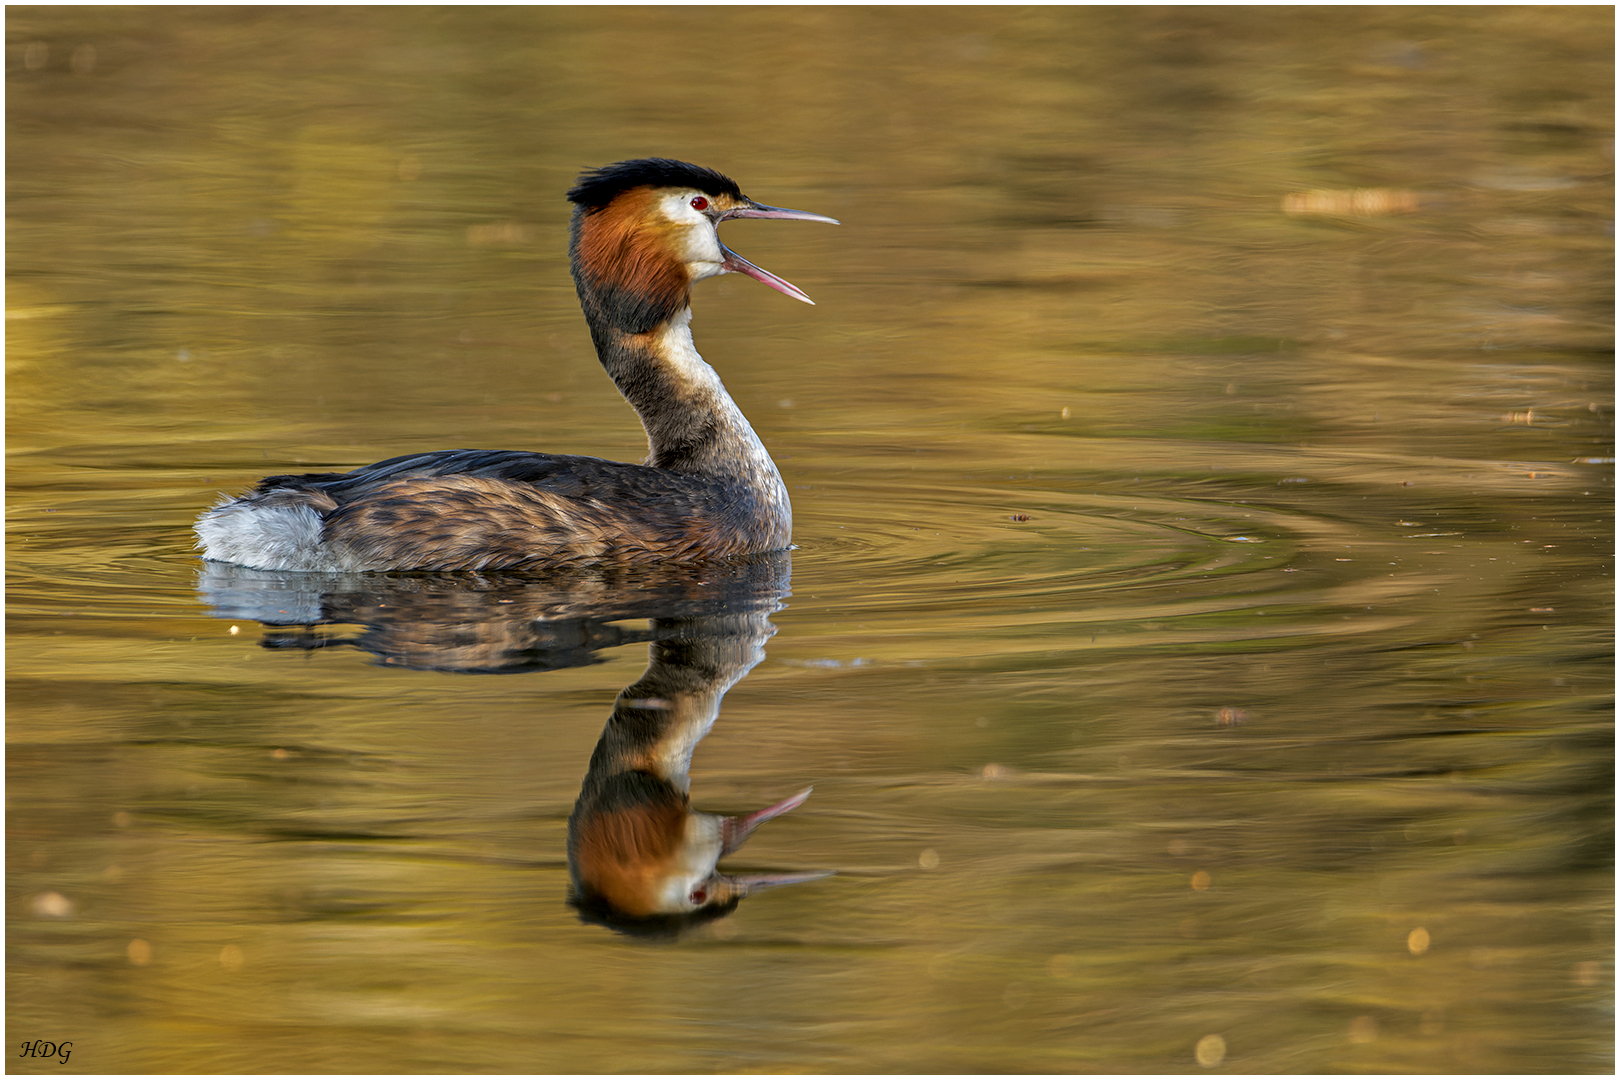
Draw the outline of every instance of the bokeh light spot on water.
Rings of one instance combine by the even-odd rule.
[[[130,941],[126,949],[127,955],[131,963],[137,966],[144,966],[150,963],[153,955],[153,950],[148,942],[140,938],[135,938]]]
[[[1214,1068],[1223,1062],[1226,1051],[1226,1045],[1223,1036],[1216,1034],[1210,1034],[1201,1038],[1195,1046],[1195,1056],[1199,1065],[1206,1068]]]
[[[1212,876],[1206,871],[1201,870],[1192,874],[1191,883],[1191,888],[1195,891],[1203,891],[1208,889],[1212,883]]]
[[[1365,1044],[1373,1042],[1378,1037],[1378,1021],[1370,1015],[1361,1015],[1351,1021],[1348,1031],[1349,1041],[1355,1044]]]
[[[228,944],[222,947],[219,956],[219,961],[222,967],[229,971],[235,972],[242,968],[244,961],[244,955],[240,947],[234,944]]]
[[[1064,978],[1073,975],[1076,967],[1076,959],[1073,954],[1063,953],[1057,953],[1048,958],[1047,966],[1048,974],[1055,978]]]
[[[923,849],[918,858],[918,864],[921,868],[929,870],[936,869],[939,865],[939,856],[933,848]]]
[[[1426,953],[1430,945],[1430,935],[1424,927],[1417,927],[1410,932],[1407,938],[1407,946],[1412,956],[1421,956]]]
[[[1582,961],[1574,964],[1571,969],[1571,979],[1577,986],[1588,987],[1595,986],[1599,980],[1601,972],[1601,967],[1599,963],[1592,961]]]
[[[48,891],[34,896],[31,906],[32,911],[37,917],[48,918],[67,918],[72,916],[76,909],[76,904],[58,892]]]

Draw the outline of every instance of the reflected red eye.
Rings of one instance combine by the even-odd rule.
[[[708,200],[702,195],[693,197],[690,201],[690,205],[695,209],[701,211],[706,210],[709,205]]]
[[[701,904],[705,902],[707,893],[704,889],[697,889],[692,892],[690,896],[690,902],[694,904]]]

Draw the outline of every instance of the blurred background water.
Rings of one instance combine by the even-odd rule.
[[[9,8],[6,15],[8,401],[7,1038],[73,1044],[69,1063],[11,1056],[13,1071],[1613,1071],[1612,8]],[[695,336],[777,458],[794,498],[797,549],[763,661],[730,694],[692,769],[695,805],[735,813],[814,785],[808,804],[761,829],[731,865],[839,874],[749,898],[731,915],[652,942],[583,922],[565,902],[564,825],[615,694],[640,676],[659,617],[706,617],[728,602],[708,578],[374,578],[338,583],[201,579],[188,526],[209,502],[272,472],[347,469],[402,452],[470,446],[640,457],[641,431],[595,361],[567,272],[565,190],[582,168],[652,154],[721,168],[757,200],[838,216],[843,227],[729,223],[726,243],[812,294],[811,309],[734,275],[697,288]]]

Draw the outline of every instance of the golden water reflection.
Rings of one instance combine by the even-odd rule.
[[[549,574],[328,574],[271,572],[207,562],[199,578],[199,592],[219,619],[254,619],[270,628],[261,640],[265,648],[305,650],[350,646],[372,654],[380,664],[417,670],[489,675],[553,670],[599,663],[598,652],[633,642],[649,641],[650,661],[644,674],[620,694],[589,765],[569,826],[570,903],[587,919],[639,936],[667,937],[731,913],[744,897],[771,888],[815,880],[831,872],[721,873],[715,863],[738,850],[757,826],[802,804],[809,790],[755,813],[726,817],[694,811],[689,798],[691,756],[717,720],[723,695],[764,658],[764,644],[776,631],[769,618],[788,593],[792,558],[784,552],[700,567],[591,569]],[[35,898],[35,912],[59,918],[72,914],[72,903],[54,892]],[[242,964],[240,948],[226,945],[220,963],[233,971]],[[331,633],[336,626],[360,626],[359,632]]]
[[[868,1071],[1613,1072],[1613,13],[1611,8],[187,8],[38,6],[7,9],[8,1031],[73,1047],[71,1063],[12,1058],[17,1071]],[[266,649],[238,585],[199,585],[189,525],[216,498],[272,473],[351,468],[395,454],[470,445],[639,458],[645,438],[595,360],[567,272],[565,189],[582,168],[647,153],[692,159],[846,222],[835,238],[735,225],[737,246],[813,293],[817,309],[726,278],[697,287],[697,340],[777,459],[795,504],[793,587],[768,646],[692,759],[696,804],[736,813],[815,786],[809,802],[761,827],[723,869],[839,874],[767,893],[657,946],[582,923],[569,906],[568,822],[617,691],[644,677],[652,623],[538,604],[509,620],[430,578],[392,599],[366,587],[276,603]]]

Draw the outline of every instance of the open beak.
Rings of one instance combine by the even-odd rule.
[[[745,274],[790,297],[814,305],[813,301],[801,290],[789,282],[753,264],[721,244],[723,256],[722,267],[723,272],[736,272]],[[728,210],[720,216],[719,221],[735,218],[757,218],[816,221],[834,224],[840,224],[835,218],[804,211],[772,207],[750,202],[748,206]]]

